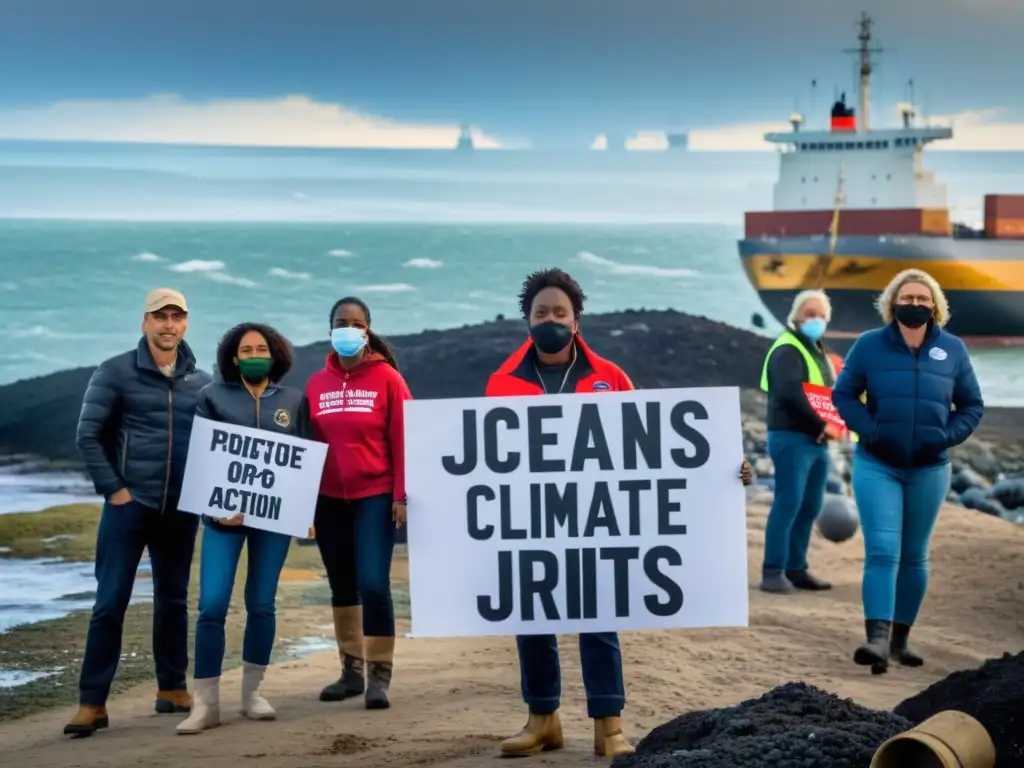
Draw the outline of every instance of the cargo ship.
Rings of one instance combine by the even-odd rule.
[[[952,127],[918,125],[912,104],[902,105],[902,126],[874,130],[870,125],[870,82],[872,70],[872,17],[863,13],[858,26],[860,76],[858,109],[848,105],[844,94],[832,105],[828,130],[805,130],[802,114],[790,115],[791,130],[764,135],[780,152],[780,170],[773,194],[773,210],[745,213],[745,237],[738,243],[743,269],[767,310],[782,324],[798,291],[823,288],[831,297],[834,312],[826,340],[839,351],[847,347],[858,334],[881,324],[873,301],[895,274],[912,266],[929,272],[943,286],[952,309],[948,329],[973,345],[1024,345],[1024,195],[986,195],[982,230],[951,221],[946,188],[924,165],[924,148],[931,143],[953,138]]]

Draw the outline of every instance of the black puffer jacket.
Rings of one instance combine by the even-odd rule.
[[[196,411],[197,416],[215,421],[249,428],[260,429],[306,438],[310,435],[308,406],[303,390],[279,385],[270,385],[258,399],[241,383],[216,381],[203,388],[199,395]],[[217,530],[228,532],[245,532],[244,526],[223,526],[212,517],[203,515],[204,523]]]
[[[196,369],[195,356],[185,342],[180,342],[174,373],[169,378],[158,369],[144,336],[135,349],[104,361],[92,375],[84,397],[77,430],[77,445],[97,492],[105,498],[125,487],[141,505],[163,511],[177,508],[196,406],[200,390],[211,381],[210,375]]]

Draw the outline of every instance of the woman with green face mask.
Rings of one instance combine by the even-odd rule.
[[[253,720],[274,720],[275,711],[260,693],[260,687],[271,653],[276,632],[275,601],[278,583],[291,541],[289,536],[246,526],[242,512],[233,517],[217,519],[205,517],[201,549],[199,615],[196,629],[194,702],[189,717],[177,726],[180,734],[195,734],[220,723],[219,684],[225,648],[225,622],[243,544],[247,547],[248,561],[244,595],[247,616],[244,634],[241,714]],[[302,437],[307,436],[308,410],[303,391],[278,384],[292,366],[291,345],[274,328],[249,322],[230,329],[219,344],[217,355],[219,379],[200,390],[196,415],[214,421]]]

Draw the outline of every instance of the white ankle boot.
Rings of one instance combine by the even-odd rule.
[[[266,666],[243,662],[242,692],[241,703],[241,714],[253,720],[273,720],[276,716],[276,712],[260,693],[260,687],[266,670]]]
[[[219,698],[220,677],[194,680],[193,695],[193,703],[189,716],[177,726],[177,733],[183,735],[196,734],[220,724]]]

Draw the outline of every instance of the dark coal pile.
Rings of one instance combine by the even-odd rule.
[[[895,714],[871,710],[804,683],[789,683],[778,687],[758,698],[727,708],[688,713],[656,728],[639,744],[634,755],[615,758],[614,768],[825,768],[868,768],[874,753],[885,740],[912,727],[907,720]]]
[[[897,706],[894,711],[916,725],[943,710],[956,710],[969,714],[980,722],[990,734],[997,751],[997,768],[1018,768],[1024,765],[1024,651],[1014,655],[1007,653],[1000,658],[986,661],[980,668],[955,672]]]

